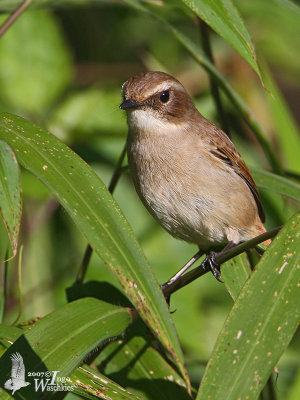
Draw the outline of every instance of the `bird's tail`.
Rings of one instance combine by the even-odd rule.
[[[260,222],[260,223],[257,227],[257,232],[256,236],[262,234],[266,232],[266,229],[262,222]],[[268,246],[272,243],[271,239],[269,239],[265,240],[265,241],[260,244],[262,244],[266,246]]]

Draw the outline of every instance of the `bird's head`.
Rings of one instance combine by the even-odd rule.
[[[146,72],[134,76],[124,83],[122,89],[123,101],[119,108],[127,111],[128,121],[129,125],[136,125],[140,129],[154,128],[160,126],[168,124],[179,125],[186,123],[192,116],[196,109],[193,104],[192,100],[180,82],[168,74],[161,72]]]

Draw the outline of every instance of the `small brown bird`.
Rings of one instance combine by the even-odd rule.
[[[146,72],[133,77],[123,84],[123,102],[119,108],[126,110],[128,126],[127,153],[135,187],[143,203],[156,220],[173,236],[198,245],[201,250],[206,253],[222,244],[236,244],[250,239],[264,232],[265,228],[263,224],[265,217],[257,188],[248,168],[228,136],[214,124],[203,117],[195,107],[184,87],[173,77],[163,72]],[[219,271],[212,265],[213,274],[219,279]]]

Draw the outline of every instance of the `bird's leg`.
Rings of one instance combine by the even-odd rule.
[[[223,282],[220,278],[221,274],[220,270],[220,266],[216,261],[216,257],[221,255],[236,245],[231,240],[224,248],[224,249],[219,252],[210,252],[202,263],[204,270],[210,270],[218,281],[223,283]]]
[[[181,269],[172,277],[165,283],[162,285],[161,286],[162,291],[172,284],[182,276],[186,270],[192,266],[204,253],[202,250],[199,250]]]
[[[206,271],[210,270],[214,276],[219,282],[223,283],[223,282],[220,278],[221,274],[220,270],[220,266],[216,261],[215,259],[217,255],[221,254],[220,253],[214,252],[210,252],[205,259],[202,264],[204,270]]]

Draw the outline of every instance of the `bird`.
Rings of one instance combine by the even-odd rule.
[[[128,132],[126,145],[129,165],[135,188],[140,198],[152,216],[174,237],[196,244],[199,248],[198,256],[208,254],[214,249],[221,246],[229,247],[257,236],[267,231],[264,226],[265,215],[256,184],[248,168],[233,143],[226,134],[212,122],[206,119],[197,109],[183,85],[171,75],[158,71],[150,71],[137,74],[126,81],[122,87],[122,101],[120,108],[126,111],[127,117]],[[220,271],[213,261],[213,257],[208,258],[210,269],[219,281]]]
[[[27,386],[31,384],[30,383],[25,381],[25,368],[22,356],[17,352],[11,355],[12,366],[11,371],[11,378],[6,381],[4,385],[5,389],[12,390],[12,395],[14,395],[15,391]]]

